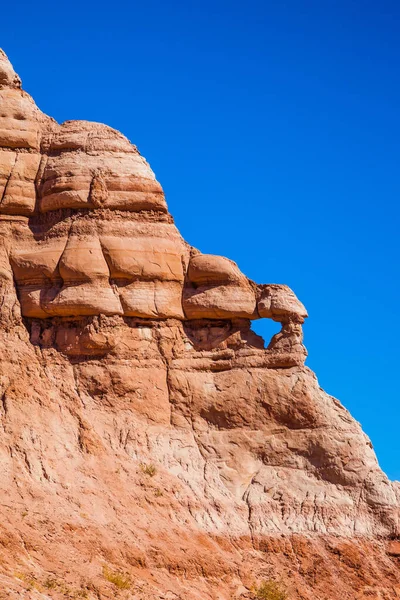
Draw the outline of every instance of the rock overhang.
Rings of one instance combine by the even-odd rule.
[[[3,52],[0,56],[0,97],[2,101],[0,120],[0,226],[5,249],[16,286],[23,317],[33,319],[69,318],[117,315],[144,319],[217,320],[272,318],[283,323],[281,337],[272,344],[276,352],[281,345],[289,353],[296,348],[298,362],[304,362],[301,325],[308,313],[289,288],[283,285],[258,285],[248,279],[231,260],[224,257],[202,254],[185,242],[170,217],[162,188],[147,162],[125,136],[106,125],[84,121],[67,121],[60,125],[39,110],[29,95],[22,91],[20,80]]]

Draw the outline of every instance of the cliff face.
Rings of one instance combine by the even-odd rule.
[[[169,215],[161,186],[140,153],[121,134],[102,124],[70,121],[60,125],[42,113],[26,93],[6,56],[0,53],[0,326],[1,459],[0,598],[54,598],[211,599],[254,598],[261,581],[278,580],[292,599],[400,598],[399,489],[380,469],[368,438],[339,402],[321,390],[313,373],[304,364],[306,352],[302,342],[302,324],[308,313],[287,285],[253,283],[227,258],[201,254],[183,240]],[[265,350],[263,341],[251,331],[251,319],[272,318],[283,325]]]

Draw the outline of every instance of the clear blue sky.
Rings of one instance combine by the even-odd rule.
[[[399,310],[400,88],[400,3],[395,0],[287,0],[238,2],[234,0],[85,2],[6,2],[2,8],[1,44],[41,109],[60,120],[83,119],[102,121],[124,132],[139,148],[164,186],[171,211],[185,239],[204,252],[226,255],[234,259],[248,276],[259,282],[288,283],[305,303],[310,316],[305,328],[305,341],[309,351],[308,365],[317,372],[321,386],[343,402],[370,435],[381,464],[390,477],[400,479],[399,445],[400,407],[398,375],[400,328]],[[263,319],[254,328],[269,337],[275,325]]]

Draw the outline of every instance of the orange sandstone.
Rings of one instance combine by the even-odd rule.
[[[254,586],[266,579],[279,579],[291,599],[400,599],[399,536],[399,485],[389,481],[379,467],[369,439],[339,402],[321,390],[313,373],[303,364],[306,356],[301,329],[308,312],[287,285],[253,283],[228,258],[201,254],[183,240],[168,211],[163,191],[146,161],[124,136],[103,124],[73,121],[59,125],[36,107],[4,53],[0,53],[0,330],[1,456],[0,491],[3,517],[0,526],[0,599],[111,598],[182,600],[252,598]],[[267,348],[251,328],[252,319],[270,318],[283,324]]]

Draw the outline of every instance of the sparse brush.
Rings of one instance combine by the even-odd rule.
[[[36,589],[40,591],[40,586],[35,576],[30,574],[26,574],[18,572],[14,572],[14,577],[25,583],[28,587],[28,589]]]
[[[263,582],[258,586],[253,589],[254,595],[257,600],[287,600],[288,598],[287,594],[282,588],[279,584],[274,581],[269,580]]]
[[[109,567],[105,566],[103,568],[103,575],[107,581],[115,585],[118,589],[122,589],[126,590],[131,588],[132,582],[128,575],[123,573],[119,571],[112,571]]]
[[[87,590],[81,588],[79,589],[74,589],[67,586],[62,580],[58,580],[51,576],[49,576],[43,584],[43,587],[48,590],[55,590],[59,593],[67,597],[72,599],[77,600],[81,598],[88,598],[88,594]]]
[[[58,582],[54,579],[50,577],[48,577],[44,583],[45,584],[43,584],[46,589],[57,589],[59,586]]]
[[[155,465],[152,464],[140,463],[140,468],[143,473],[151,477],[153,477],[156,473],[156,469]]]

